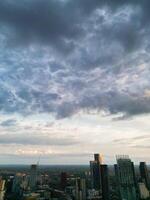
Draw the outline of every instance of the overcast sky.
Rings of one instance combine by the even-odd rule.
[[[150,56],[150,1],[144,0],[71,0],[3,0],[0,4],[0,164],[9,163],[35,163],[41,157],[41,163],[54,164],[88,164],[94,152],[102,152],[107,163],[115,163],[115,154],[129,154],[134,161],[144,160],[150,162]]]

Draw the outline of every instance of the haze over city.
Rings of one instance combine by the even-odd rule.
[[[95,0],[5,0],[0,2],[0,164],[30,164],[35,163],[40,159],[40,164],[88,164],[95,152],[101,152],[104,156],[104,161],[110,164],[115,163],[115,154],[129,154],[134,162],[143,161],[150,162],[150,72],[150,11],[150,1],[146,0],[115,0],[109,1]]]

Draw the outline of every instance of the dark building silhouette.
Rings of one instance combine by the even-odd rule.
[[[114,164],[114,168],[116,180],[117,183],[119,181],[118,170],[118,165],[116,164]]]
[[[100,164],[102,164],[102,160],[100,154],[94,154],[94,161],[90,161],[90,165],[91,177],[92,188],[96,190],[101,190],[101,177],[100,168]]]
[[[137,199],[140,199],[140,194],[138,182],[136,176],[134,164],[134,162],[132,162],[132,163],[133,177],[135,186]]]
[[[91,176],[91,180],[92,188],[96,190],[100,190],[101,188],[101,183],[100,170],[100,166],[98,162],[94,161],[90,161],[90,166]]]
[[[94,161],[91,161],[90,163],[91,179],[92,184],[92,188],[99,191],[101,198],[101,199],[105,200],[109,200],[109,191],[108,174],[108,170],[107,165],[103,165],[102,162],[102,156],[99,154],[94,154]]]
[[[99,164],[102,164],[102,155],[101,155],[97,153],[95,154],[94,155],[94,160],[97,162],[99,162]]]
[[[100,165],[101,178],[102,190],[102,199],[105,200],[109,200],[109,184],[108,173],[108,169],[107,165]]]
[[[139,165],[140,173],[142,180],[145,184],[148,190],[149,189],[150,191],[150,181],[147,167],[145,162],[140,162],[140,167]]]
[[[14,179],[15,178],[11,177],[7,180],[6,187],[6,193],[11,193],[12,191],[13,183]]]
[[[117,199],[120,199],[120,195],[121,197],[120,193],[119,180],[118,169],[118,165],[116,164],[114,165],[115,179],[115,192]]]
[[[61,175],[61,189],[64,190],[65,190],[65,189],[67,185],[67,173],[66,172],[62,172]]]

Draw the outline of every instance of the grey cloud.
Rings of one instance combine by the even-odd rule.
[[[80,17],[77,17],[77,13],[74,11],[77,11],[76,5],[68,3],[63,3],[59,1],[49,1],[45,0],[43,1],[40,0],[36,1],[25,1],[19,2],[11,1],[13,2],[8,1],[4,1],[0,3],[0,21],[2,24],[6,24],[10,26],[16,35],[17,33],[16,44],[24,44],[22,45],[30,44],[30,42],[36,42],[45,43],[50,42],[54,46],[63,51],[69,51],[71,46],[73,47],[69,41],[68,45],[65,41],[65,39],[69,39],[76,38],[81,31],[81,29],[77,24]]]
[[[142,98],[138,97],[134,97],[124,94],[116,94],[112,95],[110,102],[109,100],[109,105],[108,107],[111,113],[116,113],[120,112],[125,113],[131,115],[136,115],[142,113],[149,113],[150,111],[150,105],[149,107],[150,100],[148,99],[149,100]]]
[[[134,147],[140,147],[138,148],[142,147],[140,148],[145,147],[149,146],[147,145],[141,145],[143,144],[139,145],[134,145],[134,143],[138,142],[142,143],[143,142],[149,141],[150,140],[150,136],[148,135],[144,135],[142,136],[138,136],[129,138],[125,138],[117,139],[113,140],[113,143],[123,145],[121,144],[126,144],[131,146]]]
[[[28,114],[45,112],[52,113],[59,118],[68,117],[76,113],[81,110],[88,110],[92,109],[103,110],[115,114],[121,111],[126,117],[150,112],[150,99],[144,96],[144,92],[149,89],[150,81],[149,74],[150,70],[148,65],[150,56],[147,50],[149,47],[149,26],[147,26],[149,17],[148,10],[149,3],[145,1],[123,1],[115,0],[111,1],[87,0],[65,1],[31,0],[33,1],[26,0],[18,2],[6,0],[0,2],[0,24],[2,28],[0,32],[0,42],[2,47],[0,51],[0,111],[9,114],[16,112],[23,114]],[[16,37],[16,48],[11,48],[5,45],[5,39],[11,43],[13,32]],[[143,71],[138,67],[143,64],[147,64]],[[117,82],[119,78],[121,82]]]
[[[6,0],[1,2],[0,3],[0,22],[7,25],[11,27],[13,32],[17,33],[16,43],[25,45],[39,41],[46,44],[48,42],[59,50],[68,53],[74,49],[76,45],[75,44],[78,37],[82,38],[86,34],[83,29],[84,27],[84,22],[88,23],[88,18],[91,14],[94,11],[98,8],[103,8],[104,5],[110,8],[117,7],[121,8],[125,5],[131,4],[136,5],[134,0],[134,4],[130,1],[119,3],[119,1],[100,1],[96,0],[90,1],[91,0],[63,1],[53,1],[43,0],[34,1],[36,0],[29,1],[25,0],[20,2]],[[113,38],[120,40],[125,47],[129,49],[136,43],[140,42],[136,40],[138,33],[136,30],[136,26],[133,30],[132,24],[128,26],[120,23],[120,25],[116,30],[115,27],[111,29]],[[146,8],[145,1],[143,3],[139,3],[137,0],[137,5]],[[107,35],[108,37],[109,30],[106,30],[103,36]],[[142,12],[142,16],[146,13]],[[102,24],[97,24],[100,26]],[[132,22],[133,24],[135,20]],[[73,42],[75,39],[75,43]]]
[[[0,124],[0,125],[4,127],[14,126],[18,123],[17,122],[15,119],[7,119],[9,120],[2,121]]]
[[[0,135],[1,141],[0,139],[0,144],[8,144],[27,145],[41,145],[58,146],[64,146],[75,145],[79,143],[79,141],[73,138],[60,138],[50,137],[42,135],[30,134],[23,134],[25,135],[19,134],[2,134]]]

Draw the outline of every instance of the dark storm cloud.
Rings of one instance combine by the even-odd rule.
[[[84,24],[88,19],[88,18],[94,10],[102,8],[106,6],[112,10],[115,8],[122,7],[125,5],[131,4],[136,5],[130,1],[108,1],[90,0],[62,1],[34,0],[30,1],[26,0],[19,2],[6,0],[0,2],[0,19],[1,25],[8,26],[12,29],[12,33],[16,34],[16,38],[14,38],[14,43],[26,45],[34,42],[38,42],[54,46],[62,52],[67,52],[72,51],[75,47],[76,39],[79,37],[84,37],[85,34],[84,29]],[[111,27],[112,34],[122,42],[125,47],[129,46],[129,49],[136,41],[136,37],[138,34],[133,28],[127,26],[123,24],[115,31]],[[143,11],[139,16],[144,15],[141,19],[149,17]],[[137,2],[137,5],[142,4],[142,8],[146,8],[144,0],[142,3]],[[106,29],[104,35],[109,33],[109,29]],[[101,25],[101,23],[97,25]]]
[[[136,6],[139,6],[139,12],[131,18],[131,23],[127,25],[123,23],[118,26],[120,27],[114,26],[107,27],[104,32],[104,36],[110,34],[109,29],[111,30],[111,34],[113,38],[120,40],[123,45],[127,48],[132,49],[132,45],[139,42],[135,39],[138,37],[137,22],[139,27],[142,25],[146,25],[149,21],[150,16],[148,10],[150,4],[146,0],[142,1],[138,0],[138,1],[132,0],[134,1],[120,1],[116,0],[110,1],[88,0],[64,1],[56,0],[58,1],[50,0],[52,1],[44,0],[30,0],[32,1],[24,0],[19,2],[6,0],[0,2],[0,19],[1,25],[9,26],[16,35],[16,39],[15,40],[16,44],[22,44],[26,45],[35,42],[39,42],[50,45],[54,45],[58,49],[63,52],[67,51],[68,52],[73,50],[75,46],[76,40],[79,37],[84,37],[85,34],[84,29],[85,22],[87,21],[89,16],[98,8],[108,7],[111,11],[116,12],[116,9],[120,9],[124,6],[131,6],[136,9]],[[101,23],[97,24],[97,25],[101,26]],[[136,17],[137,19],[133,18]]]
[[[5,113],[15,113],[28,114],[45,112],[54,113],[56,117],[61,118],[68,117],[81,110],[97,109],[98,111],[104,110],[113,114],[122,113],[127,116],[150,112],[150,98],[149,93],[150,87],[149,48],[150,44],[149,39],[150,31],[149,26],[150,16],[149,11],[150,3],[145,0],[130,1],[116,0],[109,1],[91,0],[56,0],[25,0],[21,1],[11,0],[0,1],[0,43],[1,47],[0,52],[0,110]]]
[[[34,0],[30,1],[24,0],[20,2],[6,0],[0,2],[0,19],[1,25],[8,26],[12,29],[12,33],[16,35],[14,39],[14,44],[19,45],[19,44],[24,45],[29,44],[34,42],[38,42],[54,46],[58,49],[63,52],[67,51],[68,52],[74,48],[74,44],[72,40],[76,39],[78,37],[82,34],[82,28],[80,24],[86,15],[89,15],[99,2],[97,0],[92,2],[88,0],[89,1],[70,1],[65,3],[65,1],[61,2],[62,1]]]

